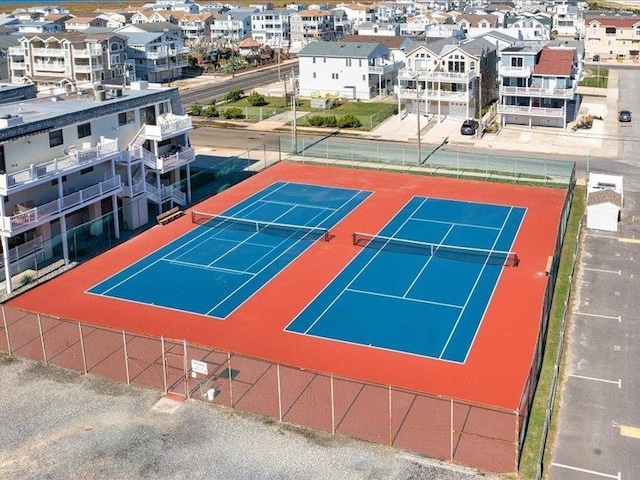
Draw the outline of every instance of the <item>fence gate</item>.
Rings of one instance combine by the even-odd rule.
[[[183,342],[179,342],[165,339],[163,342],[163,354],[165,377],[166,392],[180,395],[188,397],[187,369],[186,366],[186,347]]]

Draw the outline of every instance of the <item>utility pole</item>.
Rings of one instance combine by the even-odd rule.
[[[418,165],[420,165],[422,161],[421,148],[421,138],[420,107],[420,89],[419,82],[416,76],[416,93],[417,115],[417,129],[418,151]]]
[[[291,74],[291,87],[292,109],[293,116],[292,123],[292,152],[294,156],[298,153],[297,142],[297,117],[296,113],[297,93],[297,82],[295,76],[294,70],[292,67]]]

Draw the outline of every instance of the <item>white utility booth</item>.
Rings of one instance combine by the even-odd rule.
[[[595,173],[589,173],[587,188],[587,228],[592,229],[616,232],[618,229],[618,223],[620,219],[620,214],[623,204],[623,177],[619,176]]]

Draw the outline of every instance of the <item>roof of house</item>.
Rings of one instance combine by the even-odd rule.
[[[68,23],[73,24],[76,23],[89,23],[94,21],[98,19],[98,16],[80,16],[78,17],[72,18],[64,23]]]
[[[497,16],[493,15],[484,15],[468,14],[463,15],[456,16],[455,23],[460,24],[463,20],[469,23],[470,27],[477,27],[483,21],[488,22],[492,28],[497,28],[500,20]]]
[[[380,47],[388,52],[388,48],[377,42],[327,42],[321,41],[310,43],[299,52],[298,56],[303,57],[315,56],[320,57],[364,58],[368,58]]]
[[[640,22],[640,17],[631,17],[609,18],[611,17],[604,18],[598,17],[585,22],[589,25],[595,22],[597,22],[603,26],[608,27],[630,28]]]
[[[123,31],[119,33],[127,38],[129,45],[145,45],[149,43],[154,41],[162,36],[162,32],[127,32]]]
[[[604,189],[592,192],[588,195],[587,202],[587,206],[603,204],[606,203],[611,203],[615,205],[620,208],[622,207],[622,196],[618,193],[612,189],[606,188],[608,189]]]
[[[247,37],[238,43],[238,47],[241,48],[260,48],[261,46],[262,45],[251,37]]]
[[[306,17],[319,17],[330,16],[334,14],[330,11],[326,10],[303,10],[293,13],[295,14]]]
[[[340,42],[347,42],[351,43],[356,42],[368,42],[379,43],[390,49],[399,49],[404,43],[409,47],[416,43],[407,36],[387,36],[365,35],[358,35],[352,34],[343,36],[340,40]]]
[[[553,23],[552,19],[546,16],[538,15],[533,16],[529,15],[524,15],[522,16],[507,17],[506,21],[508,26],[513,25],[518,22],[525,21],[530,19],[535,20],[541,24],[550,27]]]
[[[547,75],[570,76],[573,68],[575,51],[572,49],[563,48],[555,49],[544,47],[540,53],[539,61],[535,66],[533,72],[534,75]]]
[[[146,32],[157,32],[162,33],[166,30],[171,31],[181,31],[182,29],[181,27],[175,24],[168,22],[151,22],[147,23],[135,24],[135,27]]]

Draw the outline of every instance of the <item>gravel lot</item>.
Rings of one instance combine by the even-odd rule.
[[[157,392],[129,386],[48,366],[35,362],[0,354],[0,409],[3,418],[0,424],[0,479],[67,479],[71,478],[96,479],[152,478],[293,479],[416,479],[471,480],[494,477],[440,464],[393,449],[276,423],[268,419],[222,408],[196,400],[189,400],[171,414],[157,412],[151,408],[162,396]]]

